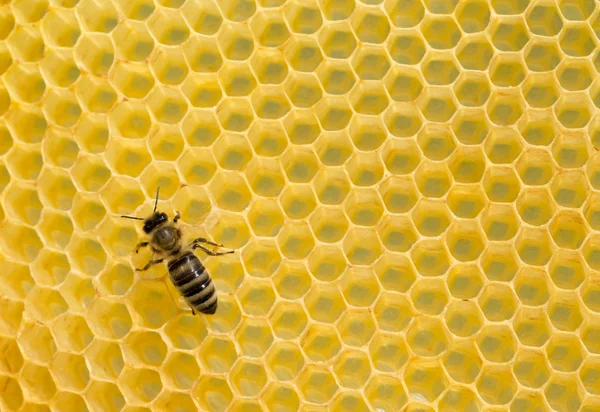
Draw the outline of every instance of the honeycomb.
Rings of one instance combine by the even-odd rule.
[[[0,7],[0,259],[5,271],[0,277],[0,411],[324,411],[600,411],[600,7],[594,0],[1,0]],[[151,256],[131,254],[143,234],[140,224],[118,215],[148,216],[158,185],[162,212],[181,212],[186,237],[205,236],[236,250],[232,256],[202,257],[219,290],[219,309],[214,316],[194,316],[168,279],[164,264],[136,273]]]

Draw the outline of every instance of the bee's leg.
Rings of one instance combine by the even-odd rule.
[[[195,314],[196,314],[194,309],[193,306],[190,305],[191,311],[192,311],[192,315],[195,316]]]
[[[192,244],[192,249],[196,249],[198,248],[200,249],[210,256],[219,256],[229,254],[231,254],[235,252],[233,250],[225,252],[215,252],[208,249],[198,244]]]
[[[192,246],[198,243],[203,243],[214,246],[220,247],[224,247],[223,245],[212,242],[204,238],[198,238],[196,239],[190,243],[190,246]]]
[[[145,271],[149,269],[152,266],[163,262],[165,260],[162,258],[157,260],[152,260],[146,264],[143,268],[139,269],[140,268],[136,268],[136,271]]]
[[[135,251],[136,254],[140,251],[138,250],[149,245],[149,242],[141,242],[136,246]]]
[[[174,223],[178,223],[177,222],[181,217],[181,213],[178,211],[176,211],[173,221]]]

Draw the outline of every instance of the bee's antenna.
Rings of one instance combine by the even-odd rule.
[[[157,208],[159,196],[160,186],[157,187],[156,197],[154,211],[155,213]]]
[[[137,217],[129,216],[121,216],[119,217],[124,218],[138,220],[143,220],[141,221],[145,220],[145,219]]]

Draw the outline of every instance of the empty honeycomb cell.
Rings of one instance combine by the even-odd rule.
[[[304,298],[304,302],[307,310],[312,319],[322,322],[332,323],[339,318],[346,308],[346,306],[341,293],[336,285],[332,284],[321,284],[317,283],[312,286],[308,293]]]
[[[484,321],[479,309],[475,303],[465,300],[451,302],[446,313],[445,318],[445,322],[448,329],[453,335],[461,337],[470,337],[480,330]]]
[[[84,312],[89,306],[97,293],[91,278],[81,276],[74,274],[69,274],[59,289],[62,295],[72,311],[77,312]]]
[[[267,355],[266,361],[269,368],[278,380],[282,381],[286,381],[294,379],[302,369],[304,365],[304,357],[297,344],[290,342],[284,341],[273,344]]]
[[[216,33],[221,26],[223,21],[223,18],[215,2],[211,1],[206,2],[194,1],[184,3],[181,9],[183,16],[190,28],[199,34],[208,35],[212,35]]]
[[[139,63],[117,62],[114,66],[110,73],[111,82],[117,90],[119,90],[125,97],[139,99],[144,98],[153,87],[154,87],[155,81],[148,67]]]
[[[575,93],[562,95],[558,100],[554,108],[557,120],[565,127],[569,129],[575,129],[585,127],[590,121],[593,110],[591,102],[586,94],[580,94],[577,92],[573,92]]]
[[[547,263],[554,252],[554,247],[546,230],[534,228],[523,228],[516,240],[516,246],[517,252],[522,261],[533,266],[543,266]]]
[[[38,363],[45,364],[49,362],[55,353],[57,348],[49,329],[45,326],[36,322],[29,322],[24,324],[23,324],[17,339],[20,350],[25,357]],[[9,362],[13,362],[12,356]]]
[[[21,323],[23,319],[24,306],[22,302],[11,300],[3,297],[0,301],[0,307],[3,311],[0,317],[0,330],[4,336],[16,337]]]
[[[75,48],[74,53],[76,60],[84,67],[81,67],[90,73],[99,76],[108,74],[114,62],[114,47],[109,36],[99,34],[85,33],[79,40]]]
[[[409,68],[405,68],[393,67],[386,76],[384,80],[386,88],[392,99],[397,102],[409,102],[417,99],[423,89],[423,82],[421,73],[417,70]]]
[[[513,247],[502,243],[490,243],[482,256],[480,263],[483,270],[489,280],[494,281],[502,281],[507,282],[512,280],[515,276],[519,267],[518,264],[518,258]]]
[[[148,28],[156,40],[163,45],[172,46],[180,45],[188,39],[190,32],[180,12],[177,10],[162,8],[155,11],[150,17],[147,22]]]
[[[227,380],[215,376],[204,375],[199,378],[192,392],[192,396],[197,400],[202,407],[212,411],[221,410],[228,407],[232,400],[233,396]]]
[[[342,316],[337,326],[338,333],[342,340],[346,345],[358,347],[366,345],[369,341],[376,330],[376,326],[369,309],[351,309],[346,310]]]
[[[126,368],[120,376],[118,382],[120,388],[126,401],[132,404],[144,404],[150,402],[155,399],[162,389],[163,387],[159,373],[150,369],[140,369]]]
[[[128,294],[128,300],[131,308],[136,313],[138,322],[148,328],[158,328],[162,326],[175,315],[176,309],[173,303],[169,292],[163,282],[153,281],[143,281],[135,284]]]
[[[45,16],[41,26],[44,33],[46,42],[49,46],[62,47],[73,47],[76,43],[81,34],[75,11],[67,9],[63,9],[61,10],[54,8]]]
[[[84,355],[90,368],[91,375],[97,378],[104,379],[113,380],[117,378],[122,370],[124,365],[122,351],[117,343],[95,339],[87,349]]]
[[[558,247],[568,249],[578,249],[586,238],[587,232],[583,217],[578,213],[566,211],[556,214],[549,226],[550,234]]]
[[[337,355],[341,349],[341,343],[335,329],[322,325],[312,325],[307,328],[306,332],[299,342],[305,355],[311,360],[315,362],[325,362],[329,361]]]
[[[264,47],[277,47],[282,45],[290,37],[290,33],[284,20],[283,15],[280,11],[275,11],[263,10],[265,11],[260,11],[252,17],[250,27],[259,44]]]
[[[125,399],[117,386],[113,382],[99,381],[93,381],[90,385],[86,392],[86,398],[89,403],[105,409],[117,411],[122,409],[125,405]]]
[[[578,410],[581,405],[584,391],[584,390],[574,375],[556,374],[550,378],[550,380],[545,389],[544,393],[546,400],[550,406],[555,409],[564,408],[564,410]]]
[[[536,226],[540,226],[545,224],[553,217],[555,210],[555,206],[549,193],[544,189],[532,189],[530,188],[523,191],[517,200],[517,210],[524,222]]]
[[[65,127],[70,127],[76,124],[80,116],[82,111],[75,96],[72,92],[59,89],[50,89],[45,97],[44,108],[45,115],[48,120],[55,125]]]
[[[537,308],[520,308],[513,320],[513,329],[521,344],[534,347],[541,347],[547,342],[550,337],[550,330],[551,326],[544,309],[541,310]]]
[[[453,224],[446,234],[446,241],[449,251],[454,257],[456,259],[462,262],[474,261],[480,256],[484,248],[484,240],[482,235],[480,226],[474,222],[462,221],[463,222]]]
[[[494,241],[502,241],[512,239],[516,234],[519,228],[519,219],[512,205],[492,203],[485,208],[481,217],[481,227],[489,240]]]
[[[411,394],[416,395],[421,399],[428,402],[433,402],[448,388],[448,380],[439,361],[428,359],[417,359],[410,362],[407,366],[404,373],[405,383]]]
[[[81,395],[71,392],[65,391],[63,392],[58,392],[54,397],[51,402],[50,406],[51,410],[55,410],[61,412],[66,412],[70,410],[85,410],[87,407],[83,397]]]
[[[506,363],[511,361],[514,357],[517,350],[517,341],[510,327],[503,325],[487,325],[479,332],[477,339],[477,345],[484,358],[491,362],[498,363]]]
[[[505,126],[515,124],[523,114],[524,110],[524,103],[521,98],[520,94],[517,89],[507,89],[492,92],[490,99],[487,105],[487,112],[490,119],[493,123],[499,126]]]
[[[270,383],[264,393],[264,402],[268,408],[273,410],[278,408],[294,410],[297,410],[299,406],[299,396],[293,386],[281,383]]]
[[[450,265],[448,252],[442,241],[438,239],[422,239],[412,248],[411,253],[412,260],[418,272],[424,276],[440,276],[447,272]]]
[[[14,262],[7,261],[3,259],[0,261],[6,266],[6,272],[4,278],[0,282],[5,289],[5,295],[10,298],[20,300],[24,299],[29,292],[35,285],[34,279],[32,277],[28,266]]]
[[[521,55],[505,54],[500,54],[492,59],[490,70],[490,79],[496,86],[503,87],[514,87],[520,85],[526,76],[526,69],[523,61]]]
[[[15,340],[8,338],[0,338],[0,350],[1,354],[0,359],[0,369],[4,372],[10,374],[17,374],[22,367],[24,363],[24,359]]]
[[[504,284],[500,283],[491,283],[486,285],[479,297],[479,305],[483,313],[488,320],[496,322],[504,321],[512,318],[517,308],[518,303],[511,288]]]
[[[195,359],[192,355],[180,352],[174,352],[168,358],[162,368],[163,375],[166,382],[171,386],[181,390],[185,390],[190,389],[197,380],[200,374],[200,371]]]
[[[391,410],[399,409],[404,406],[408,399],[406,392],[400,380],[394,377],[381,374],[383,375],[373,375],[365,389],[365,395],[368,401],[373,408],[380,408],[384,410],[390,409]]]
[[[352,14],[351,22],[353,29],[360,42],[369,43],[380,44],[384,42],[388,36],[390,31],[390,26],[388,18],[384,12],[376,8],[359,8]]]
[[[287,261],[282,262],[273,278],[275,286],[279,295],[286,299],[297,299],[303,296],[310,288],[312,281],[308,272],[303,262]]]
[[[477,390],[485,402],[494,405],[504,405],[510,402],[516,394],[517,390],[517,385],[509,368],[503,365],[487,365],[483,367],[482,372],[477,382]]]
[[[588,61],[581,61],[578,59],[567,59],[560,64],[560,65],[557,69],[557,77],[562,87],[568,91],[574,91],[585,90],[592,82],[592,71],[593,69]]]
[[[441,198],[447,193],[450,188],[452,182],[452,178],[446,165],[447,164],[423,160],[415,172],[415,182],[419,190],[423,196],[431,198]]]
[[[119,339],[130,331],[132,324],[131,317],[127,308],[124,304],[104,298],[94,300],[89,309],[88,316],[91,328],[95,334],[111,339]]]
[[[434,357],[444,352],[448,346],[449,337],[446,328],[440,319],[428,316],[418,316],[408,330],[406,336],[408,344],[414,353],[421,357]],[[415,305],[419,310],[417,301]]]
[[[572,171],[565,171],[554,177],[551,188],[553,199],[561,206],[569,208],[578,208],[582,206],[588,197],[589,183],[584,174],[581,170],[574,170]],[[589,223],[593,228],[594,224],[593,213],[592,209],[584,209],[584,214]]]
[[[347,265],[345,257],[342,250],[336,246],[322,245],[324,246],[317,246],[308,258],[308,266],[311,273],[317,280],[324,281],[332,281],[338,278],[346,268]]]
[[[28,103],[38,103],[46,91],[46,84],[38,66],[39,65],[24,63],[10,65],[4,76],[5,80],[4,85],[12,98],[16,100]]]
[[[191,412],[197,409],[197,407],[188,393],[182,393],[169,390],[161,392],[154,402],[153,406],[158,409],[163,410],[175,409],[184,412]],[[139,408],[133,409],[132,407],[125,409],[130,412],[144,412],[150,408]]]
[[[478,107],[484,105],[490,96],[490,87],[488,77],[480,73],[468,73],[466,74],[461,74],[454,86],[454,92],[459,102],[466,107]]]
[[[507,203],[514,202],[518,195],[521,188],[519,180],[512,168],[500,166],[494,166],[487,169],[483,179],[483,184],[485,192],[489,200],[493,202]]]
[[[574,57],[582,57],[589,56],[594,50],[596,46],[596,40],[594,37],[589,25],[581,23],[569,23],[563,28],[559,39],[559,44],[561,49],[566,55]]]
[[[550,365],[555,371],[566,372],[573,372],[578,370],[584,359],[583,356],[583,350],[579,338],[572,335],[562,335],[556,334],[551,339],[546,347],[546,352]]]
[[[587,142],[587,137],[581,133],[573,132],[560,134],[553,144],[552,149],[553,155],[558,165],[564,168],[579,168],[585,165],[590,155],[590,149]]]
[[[232,370],[230,379],[234,390],[243,396],[254,396],[258,395],[267,383],[267,375],[264,367],[260,362],[246,359],[240,359],[236,364]]]
[[[517,354],[513,368],[514,373],[518,381],[523,385],[530,388],[540,388],[547,382],[550,376],[550,371],[548,363],[543,353],[529,349],[520,349]]]
[[[283,126],[291,143],[302,145],[312,143],[320,135],[321,131],[317,117],[312,110],[293,110],[283,121]]]
[[[202,342],[199,359],[203,367],[214,373],[225,373],[229,371],[238,357],[237,351],[233,341],[226,337],[209,337]],[[163,360],[159,360],[156,364],[161,364]]]
[[[56,392],[56,386],[54,381],[48,370],[41,366],[29,362],[24,365],[19,381],[25,396],[28,400],[40,402],[45,402],[51,399]]]
[[[220,219],[211,229],[210,234],[215,241],[222,244],[227,244],[229,248],[236,249],[242,248],[248,241],[250,236],[250,232],[246,222],[243,218],[238,215],[225,212],[222,212]]]
[[[406,328],[414,315],[411,303],[406,297],[385,292],[381,293],[374,308],[374,312],[378,325],[381,330],[392,332],[399,332]]]
[[[14,109],[8,112],[5,116],[10,131],[15,138],[26,143],[38,143],[42,141],[42,138],[46,131],[48,124],[40,107],[24,104],[13,104]],[[32,175],[31,171],[25,175]]]
[[[324,366],[316,365],[310,365],[303,370],[298,378],[297,385],[304,399],[309,402],[322,405],[328,403],[337,391],[338,387],[334,377],[330,370]]]
[[[261,156],[270,157],[274,157],[283,153],[288,144],[283,128],[279,122],[263,121],[255,121],[250,128],[248,132],[248,139],[257,154]]]
[[[539,38],[533,38],[525,50],[525,61],[529,69],[534,72],[545,72],[553,70],[557,67],[561,60],[562,54],[555,42],[551,40],[547,40]],[[528,76],[533,80],[525,83],[539,84],[545,79],[551,87],[550,92],[555,92],[556,84],[553,77],[543,76],[537,76],[533,73]],[[539,99],[545,97],[542,93],[549,88],[538,87],[538,89],[533,91],[543,96],[539,96],[531,95]],[[536,83],[535,79],[539,80]]]
[[[444,368],[452,379],[462,383],[470,383],[474,382],[480,371],[482,366],[482,360],[476,349],[475,343],[470,340],[457,340],[450,344],[443,357]]]
[[[348,260],[353,264],[358,265],[368,265],[374,262],[380,256],[382,251],[381,247],[381,243],[376,234],[367,229],[359,228],[354,228],[349,231],[344,240],[343,247]]]
[[[251,357],[262,357],[267,352],[273,341],[273,337],[270,326],[267,321],[259,318],[247,318],[242,321],[236,332],[236,340],[244,355]]]
[[[439,279],[421,279],[416,282],[412,288],[411,293],[411,297],[414,307],[421,313],[432,315],[439,315],[444,309],[448,303],[448,293],[444,282]]]
[[[472,264],[459,264],[453,266],[450,270],[447,281],[448,288],[451,295],[456,298],[463,299],[471,299],[477,296],[483,286],[483,277],[479,266]]]
[[[15,218],[24,223],[30,225],[36,225],[40,219],[43,206],[36,191],[31,185],[25,183],[15,182],[6,186],[4,193],[4,204],[5,210],[9,217]]]
[[[30,62],[38,62],[43,58],[45,50],[44,40],[41,32],[37,26],[33,25],[24,25],[16,28],[7,40],[8,45],[11,49],[13,56],[21,61]]]
[[[480,185],[453,185],[455,186],[449,190],[447,198],[450,209],[457,217],[466,218],[475,218],[480,213],[487,203],[485,193]]]
[[[424,117],[428,120],[434,122],[446,122],[455,114],[457,106],[451,89],[441,86],[432,86],[425,89],[418,99],[417,104]]]
[[[395,175],[400,175],[409,174],[421,163],[421,155],[418,147],[414,140],[410,139],[393,139],[387,141],[383,148],[382,154],[384,163],[389,172]]]
[[[116,47],[116,55],[131,62],[140,62],[145,60],[152,53],[155,43],[147,28],[143,23],[130,20],[122,20],[113,31],[111,35]],[[136,4],[132,2],[129,4]]]
[[[422,199],[417,204],[412,213],[411,219],[414,224],[421,235],[428,237],[435,237],[443,233],[451,223],[451,215],[445,203],[436,200]]]
[[[359,48],[357,52],[353,57],[352,64],[354,71],[361,80],[381,80],[386,74],[390,68],[390,62],[384,50],[378,47],[363,44]]]
[[[59,352],[54,356],[50,365],[50,369],[59,388],[78,392],[85,389],[90,379],[90,375],[84,359],[81,355],[76,355],[63,352]]]
[[[305,311],[299,303],[289,302],[281,302],[276,304],[269,317],[270,323],[276,336],[282,339],[293,339],[296,337],[301,335],[307,325],[307,316]]]
[[[485,146],[486,154],[489,160],[496,164],[506,164],[511,163],[520,155],[523,148],[523,143],[519,134],[514,129],[502,128],[494,128],[486,140]]]
[[[554,326],[556,328],[563,331],[572,332],[578,329],[583,320],[580,304],[578,299],[572,293],[566,292],[561,293],[555,293],[550,299],[548,306],[548,315],[551,322]]]
[[[399,370],[405,365],[409,358],[409,354],[407,345],[403,337],[393,334],[377,332],[369,344],[369,353],[374,366],[377,369],[384,372],[395,372]]]
[[[591,394],[596,395],[599,393],[597,379],[598,369],[598,360],[594,358],[589,358],[584,361],[583,366],[579,373],[580,379],[586,391]]]

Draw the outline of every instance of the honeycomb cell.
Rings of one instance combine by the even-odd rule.
[[[270,410],[274,410],[279,408],[284,409],[297,410],[300,404],[299,397],[295,388],[291,385],[280,383],[270,383],[267,388],[264,395],[264,402]]]
[[[121,410],[125,405],[125,399],[119,388],[114,383],[102,381],[93,381],[90,385],[86,392],[86,399],[91,403],[107,410]]]
[[[572,332],[578,329],[583,320],[580,305],[578,300],[572,293],[565,292],[561,293],[555,293],[550,299],[548,309],[548,315],[550,320],[554,327],[562,331]]]
[[[311,360],[315,362],[325,362],[329,361],[338,354],[341,349],[341,342],[335,330],[327,326],[316,324],[308,327],[306,332],[299,342],[305,355]]]
[[[414,312],[411,303],[406,297],[386,292],[380,294],[374,309],[374,313],[379,327],[382,330],[390,332],[399,332],[406,328],[414,316]]]
[[[41,366],[29,362],[24,365],[19,381],[21,387],[26,399],[39,402],[47,402],[56,392],[56,386],[54,381],[48,370]]]
[[[50,406],[51,410],[55,410],[61,412],[66,412],[70,410],[85,410],[87,407],[85,402],[82,396],[71,392],[58,392],[55,396],[51,402]]]
[[[479,309],[475,303],[465,300],[451,302],[446,312],[445,319],[446,325],[448,329],[453,335],[461,337],[468,337],[473,335],[481,329],[483,322],[483,318]]]
[[[421,156],[417,144],[411,139],[391,139],[385,143],[382,154],[384,163],[389,172],[395,175],[402,175],[409,174],[418,166],[421,161]]]
[[[161,381],[160,376],[156,371],[149,369],[142,369],[126,368],[120,376],[118,382],[125,398],[130,404],[144,404],[150,402],[155,399],[162,389],[163,385]]]
[[[417,101],[417,105],[425,118],[430,121],[435,122],[446,122],[456,113],[457,105],[454,99],[454,93],[448,88],[441,86],[431,86],[433,87],[425,88]]]
[[[461,32],[454,19],[450,16],[435,15],[433,16],[426,16],[421,25],[421,32],[430,46],[434,49],[452,49],[457,45],[461,38]]]
[[[89,382],[90,378],[90,374],[88,370],[84,358],[81,356],[62,352],[58,352],[54,357],[50,365],[50,369],[55,377],[58,387],[62,389],[77,391],[83,390]]]
[[[374,375],[369,381],[365,389],[365,394],[368,401],[373,408],[378,408],[384,410],[396,410],[402,408],[408,399],[406,392],[400,380],[394,377],[386,375]]]
[[[298,388],[306,401],[317,404],[326,404],[333,396],[337,392],[338,388],[337,384],[333,375],[327,367],[316,365],[309,365],[301,372],[297,382]]]
[[[510,402],[516,394],[517,390],[517,385],[508,367],[503,365],[486,365],[483,368],[477,383],[477,388],[480,395],[487,403],[494,405],[504,405]]]
[[[352,60],[352,67],[360,79],[365,80],[381,80],[386,74],[390,68],[390,63],[384,50],[378,47],[367,45],[361,45]]]
[[[0,308],[2,308],[2,315],[0,318],[0,331],[2,331],[3,335],[8,336],[15,337],[23,319],[24,305],[20,302],[4,298],[0,300]]]
[[[449,251],[454,257],[456,259],[462,262],[475,261],[483,251],[484,247],[484,242],[481,230],[478,224],[463,221],[463,222],[453,224],[446,234],[446,241]]]
[[[114,62],[114,47],[109,37],[103,34],[95,33],[85,33],[79,40],[74,51],[75,57],[86,70],[90,73],[98,76],[107,75]]]
[[[408,348],[404,338],[400,336],[393,334],[377,332],[369,344],[369,351],[371,359],[375,368],[384,372],[396,372],[402,368],[405,365],[409,358]]]
[[[414,353],[421,357],[435,357],[443,353],[447,349],[449,338],[447,330],[441,320],[436,317],[426,316],[419,316],[413,323],[408,330],[406,336],[408,344]],[[417,304],[414,305],[419,309]]]
[[[371,339],[376,330],[376,326],[369,309],[346,309],[336,328],[344,344],[349,346],[360,347],[366,345]]]
[[[519,221],[513,207],[509,205],[492,203],[484,210],[481,219],[481,226],[488,239],[492,241],[502,241],[512,239],[516,234],[519,227]]]
[[[574,57],[582,57],[589,56],[594,50],[596,46],[596,42],[588,24],[580,23],[569,23],[562,29],[559,40],[560,47],[566,55]]]
[[[454,87],[454,92],[459,102],[466,107],[476,107],[484,105],[488,99],[490,94],[490,87],[489,82],[486,76],[479,73],[466,73],[460,75]]]
[[[6,39],[8,45],[11,49],[13,55],[21,61],[30,62],[38,62],[44,57],[45,48],[43,36],[38,27],[31,25],[21,26],[12,32],[11,36]]]
[[[49,329],[45,326],[36,322],[28,322],[23,324],[17,340],[19,345],[19,348],[22,353],[27,359],[32,360],[39,364],[46,364],[50,361],[57,349],[55,342]],[[19,359],[11,356],[10,361],[12,366],[14,361]]]
[[[478,185],[454,185],[450,190],[447,198],[450,209],[457,217],[466,218],[474,218],[480,213],[487,203],[485,194],[482,188]]]
[[[406,32],[401,32],[392,36],[389,42],[388,50],[392,58],[398,63],[408,65],[416,65],[422,60],[425,54],[425,44],[420,34],[408,31]]]
[[[472,299],[478,295],[483,286],[483,277],[480,268],[473,264],[459,264],[452,267],[448,275],[447,285],[450,293],[453,297],[461,299]]]
[[[243,396],[256,396],[263,388],[267,382],[267,377],[266,372],[262,364],[257,361],[244,359],[240,359],[236,364],[232,370],[230,379],[234,389]]]
[[[408,364],[405,370],[404,375],[405,383],[410,393],[418,394],[420,399],[426,400],[428,402],[433,402],[448,388],[448,380],[439,361],[431,359],[415,359]]]
[[[321,26],[323,22],[321,12],[317,4],[308,2],[294,1],[293,2],[287,3],[284,8],[284,16],[292,32],[300,34],[314,34]]]
[[[506,363],[511,361],[514,357],[517,350],[517,342],[511,329],[511,328],[505,325],[488,325],[482,329],[477,338],[477,344],[484,358],[491,362],[498,363]]]
[[[571,335],[563,335],[555,334],[551,339],[546,347],[546,352],[550,365],[555,371],[566,372],[573,372],[578,370],[584,359],[583,356],[583,350],[579,338]]]
[[[200,405],[210,411],[217,411],[227,408],[233,399],[233,395],[227,380],[217,376],[203,375],[199,379],[192,391],[193,398],[197,400]]]
[[[331,323],[338,319],[345,309],[346,307],[342,295],[338,289],[337,286],[328,284],[314,284],[308,293],[304,298],[304,301],[309,314],[312,318],[318,321]]]
[[[7,70],[4,76],[5,80],[4,84],[13,99],[28,103],[34,103],[39,102],[46,91],[46,84],[38,66],[33,64],[22,63],[20,64],[12,64]]]
[[[419,190],[423,196],[431,198],[441,198],[447,193],[450,188],[452,182],[452,178],[447,167],[444,163],[435,163],[431,161],[422,161],[421,163],[415,172],[415,182]]]
[[[583,394],[583,388],[581,388],[579,383],[573,375],[555,374],[550,380],[545,389],[544,395],[549,405],[554,409],[574,410],[578,410],[582,402]]]
[[[551,326],[544,309],[542,310],[535,308],[521,308],[517,313],[513,320],[513,329],[521,344],[534,347],[541,347],[547,342],[550,337],[550,330]]]
[[[598,369],[598,360],[593,358],[589,358],[584,361],[583,366],[579,373],[580,380],[584,386],[586,391],[591,394],[596,395],[599,393],[598,386],[596,378]]]
[[[315,105],[322,97],[322,91],[316,76],[310,74],[300,73],[292,73],[286,82],[285,91],[292,104],[296,107],[303,108],[309,108]],[[262,107],[263,115],[260,117],[274,118],[279,117],[289,110],[287,103],[282,95],[273,95],[271,96],[263,96],[264,105]],[[269,108],[275,104],[280,105],[280,109],[278,113],[274,114],[265,112],[265,110],[271,111]]]
[[[412,221],[421,235],[429,237],[435,237],[443,233],[450,224],[451,215],[445,203],[435,200],[421,199],[412,212]]]
[[[2,357],[0,357],[0,370],[8,374],[17,374],[23,366],[24,359],[15,340],[8,338],[0,338],[0,348],[2,348]]]
[[[439,315],[448,303],[448,295],[445,283],[439,279],[428,279],[426,280],[418,280],[414,285],[411,291],[411,298],[414,306],[419,312],[431,315]]]
[[[287,115],[283,121],[283,125],[291,143],[303,145],[312,143],[319,135],[321,131],[317,118],[313,111],[309,110],[295,110]]]

